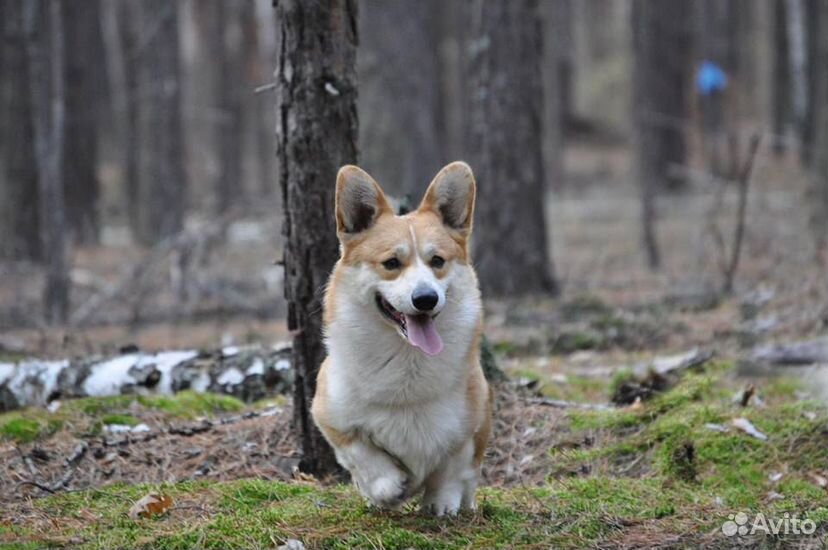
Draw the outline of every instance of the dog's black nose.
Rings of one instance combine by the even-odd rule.
[[[429,287],[425,286],[417,286],[412,293],[412,302],[415,308],[420,311],[431,311],[437,304],[439,299],[436,291]]]

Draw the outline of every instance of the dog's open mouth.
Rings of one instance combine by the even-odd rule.
[[[402,336],[412,345],[420,349],[425,353],[432,356],[440,353],[443,348],[443,342],[436,329],[433,316],[426,314],[411,315],[402,313],[393,307],[381,294],[377,293],[376,298],[377,307],[383,316],[391,322],[396,325]]]

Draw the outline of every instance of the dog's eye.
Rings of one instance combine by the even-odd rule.
[[[396,258],[390,258],[382,262],[383,267],[387,270],[391,271],[399,269],[401,265],[400,261]]]
[[[440,256],[436,255],[431,258],[430,262],[430,266],[433,268],[437,269],[442,268],[445,262],[444,258]]]

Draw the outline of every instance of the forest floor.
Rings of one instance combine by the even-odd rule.
[[[793,161],[760,154],[751,191],[743,254],[733,293],[723,294],[721,262],[730,248],[736,197],[701,181],[690,194],[661,199],[659,229],[665,264],[659,273],[647,271],[640,248],[636,191],[613,175],[625,172],[626,156],[572,149],[566,161],[593,169],[549,202],[551,249],[565,290],[561,299],[487,300],[487,335],[510,380],[496,385],[495,435],[486,458],[477,512],[440,520],[419,515],[413,502],[400,512],[380,512],[367,507],[351,487],[295,473],[297,454],[290,427],[291,407],[285,396],[250,405],[219,396],[123,397],[66,401],[55,411],[29,409],[0,415],[0,547],[163,548],[275,548],[294,538],[309,548],[625,548],[704,547],[825,548],[828,527],[828,275],[816,261],[808,226],[804,177],[791,168]],[[289,334],[275,314],[173,319],[161,314],[150,322],[118,323],[55,332],[34,326],[4,331],[5,358],[42,354],[56,356],[112,352],[131,342],[147,350],[283,340]],[[216,285],[207,281],[199,288],[219,303],[225,296],[264,295],[275,277],[269,262],[278,254],[274,245],[250,244],[249,236],[277,234],[270,221],[265,229],[247,230],[245,245],[215,254],[234,260]],[[811,534],[724,534],[723,524],[745,518],[749,529],[761,513],[768,520],[810,519],[817,529]],[[31,276],[24,266],[0,284],[0,299],[18,304],[3,316],[8,327],[36,301],[35,290],[18,291]],[[123,271],[106,247],[79,254],[76,266],[114,283]],[[157,517],[130,519],[129,509],[148,492],[170,497]],[[260,272],[255,285],[227,273]],[[152,298],[174,305],[172,289]],[[146,279],[170,277],[163,266]],[[652,369],[670,371],[660,377],[647,373]],[[93,278],[89,288],[107,285]]]

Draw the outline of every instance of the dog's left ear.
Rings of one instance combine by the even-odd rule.
[[[476,189],[476,185],[471,168],[465,162],[457,161],[444,167],[435,177],[427,189],[425,197],[417,210],[424,211],[429,210],[435,212],[441,219],[444,225],[459,232],[467,239],[471,232]]]

